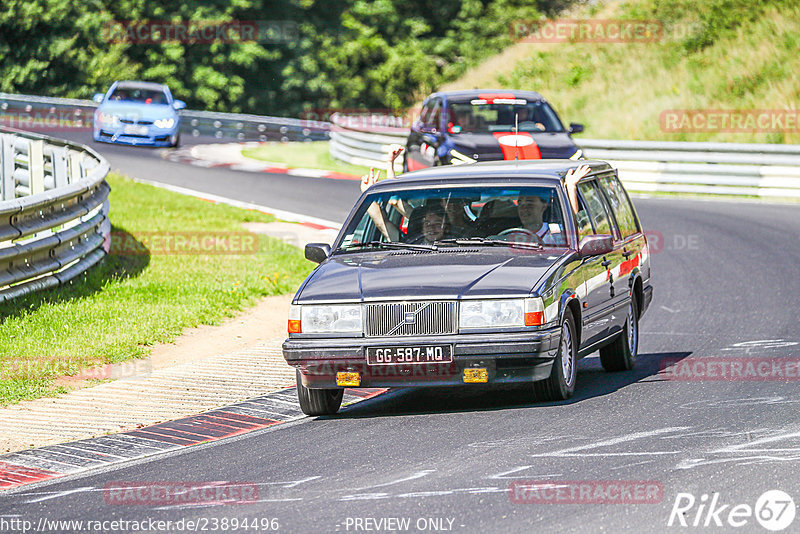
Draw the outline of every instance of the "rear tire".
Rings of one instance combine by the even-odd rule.
[[[535,382],[533,385],[536,398],[543,401],[559,401],[569,399],[574,393],[577,374],[577,340],[575,334],[576,329],[573,314],[568,311],[565,315],[561,328],[561,338],[557,355],[553,363],[550,375],[547,379]]]
[[[336,413],[340,408],[343,396],[344,389],[312,389],[305,387],[302,383],[299,371],[296,371],[296,379],[298,399],[301,409],[305,414],[310,416],[331,415]]]
[[[608,372],[624,371],[633,369],[638,353],[638,337],[639,333],[638,318],[638,305],[636,299],[632,296],[628,309],[628,315],[623,330],[612,343],[600,349],[600,358],[603,369]]]

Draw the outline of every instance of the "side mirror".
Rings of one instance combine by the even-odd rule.
[[[569,133],[572,134],[580,133],[584,131],[584,125],[579,123],[570,123],[569,129]]]
[[[180,100],[175,100],[172,105],[175,110],[181,110],[186,108],[186,104],[184,101]]]
[[[329,244],[321,243],[310,243],[306,245],[304,250],[306,259],[319,264],[327,259],[331,252],[331,248]]]
[[[105,95],[102,93],[95,93],[92,98],[92,100],[96,103],[102,103],[103,100]]]
[[[581,239],[578,249],[579,255],[583,257],[610,254],[613,250],[613,236],[606,234],[598,234],[596,235],[589,235]]]

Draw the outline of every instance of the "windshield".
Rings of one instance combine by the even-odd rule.
[[[485,244],[532,244],[544,247],[566,247],[570,238],[560,200],[555,187],[542,186],[538,187],[461,187],[387,192],[368,196],[345,231],[340,250],[360,250],[371,247],[378,248],[385,243],[400,243],[414,245],[458,246],[460,240],[470,240],[467,244],[474,246],[482,240],[488,240]]]
[[[109,97],[109,101],[120,101],[137,102],[147,104],[160,104],[164,105],[168,103],[166,92],[159,90],[124,87],[118,87]]]
[[[553,110],[546,102],[536,101],[530,102],[524,99],[504,99],[499,104],[497,99],[490,101],[483,99],[474,99],[470,101],[453,102],[448,105],[448,120],[447,129],[450,134],[477,133],[511,132],[517,123],[520,132],[564,132],[564,127]]]

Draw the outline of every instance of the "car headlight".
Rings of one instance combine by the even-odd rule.
[[[118,116],[111,114],[104,113],[100,112],[98,116],[98,119],[100,123],[106,126],[111,126],[115,127],[120,125],[120,120]]]
[[[316,334],[359,334],[363,331],[362,322],[362,311],[360,305],[291,305],[289,319],[289,333]]]
[[[167,118],[163,119],[158,119],[154,121],[155,126],[159,127],[160,128],[170,128],[175,124],[175,120],[172,118]]]
[[[545,309],[542,299],[538,297],[521,299],[468,300],[460,302],[459,315],[459,330],[498,328],[508,328],[532,326],[539,326],[545,323]]]

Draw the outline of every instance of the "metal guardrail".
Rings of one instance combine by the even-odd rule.
[[[330,142],[330,153],[332,157],[353,164],[380,168],[384,167],[389,154],[397,145],[405,146],[409,131],[409,129],[384,127],[376,128],[370,125],[368,121],[363,121],[357,116],[346,116],[334,113],[331,117]],[[402,165],[398,157],[394,171],[398,172],[402,170]]]
[[[244,141],[310,141],[327,140],[329,136],[330,122],[278,117],[190,110],[186,109],[179,112],[181,119],[181,134],[189,136],[208,136],[220,139],[234,139]],[[6,116],[4,124],[23,129],[30,129],[26,119],[32,127],[37,122],[48,125],[48,118],[54,122],[54,128],[91,130],[96,103],[90,100],[69,99],[16,94],[0,93],[0,121]]]
[[[587,158],[602,159],[617,167],[621,178],[629,190],[640,192],[656,191],[800,198],[800,145],[626,141],[579,139],[578,143]],[[385,127],[375,128],[358,116],[332,115],[332,123],[287,118],[187,110],[183,110],[181,132],[187,135],[243,140],[309,141],[331,139],[330,152],[333,157],[355,164],[382,167],[393,145],[405,145],[408,129]],[[0,93],[0,120],[4,113],[56,114],[77,127],[90,128],[96,104],[91,101]],[[19,186],[26,187],[23,178]]]
[[[671,192],[800,198],[800,145],[631,141],[580,139],[576,141],[584,151],[584,157],[608,161],[619,170],[619,175],[628,190],[638,192]],[[390,128],[371,129],[362,125],[361,121],[334,115],[331,133],[330,153],[334,157],[354,164],[382,167],[393,145],[405,145],[409,130]]]
[[[108,162],[88,147],[36,134],[0,128],[0,269],[0,302],[35,291],[65,283],[93,266],[106,255],[110,241],[110,224],[108,217],[110,188],[105,180],[109,167]]]

